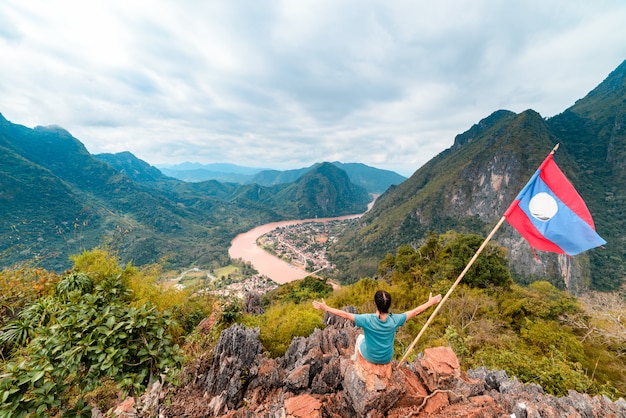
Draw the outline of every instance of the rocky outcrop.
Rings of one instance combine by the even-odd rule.
[[[168,393],[162,388],[148,390],[135,406],[136,417],[220,417],[243,418],[262,417],[273,418],[318,417],[501,417],[622,417],[626,416],[626,402],[572,392],[566,397],[558,398],[545,394],[539,386],[523,384],[507,376],[505,372],[480,369],[465,373],[461,369],[457,358],[449,347],[439,347],[428,349],[410,364],[393,363],[383,366],[369,364],[359,356],[353,361],[354,342],[359,332],[350,322],[335,318],[326,318],[328,323],[324,330],[316,330],[308,337],[296,337],[283,357],[272,359],[264,355],[258,338],[259,330],[236,325],[223,332],[210,360],[200,358],[185,371],[186,384]]]
[[[248,314],[257,315],[263,314],[264,310],[261,303],[261,295],[257,292],[246,292],[244,299],[244,312]]]

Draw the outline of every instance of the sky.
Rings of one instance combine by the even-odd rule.
[[[55,125],[65,128],[93,154],[128,151],[154,166],[167,166],[184,162],[229,163],[259,168],[294,169],[325,161],[357,162],[409,176],[439,152],[451,147],[455,137],[499,108],[519,113],[531,108],[547,118],[563,112],[604,80],[626,57],[626,0],[471,0],[380,0],[245,0],[89,0],[3,0],[0,4],[0,113],[9,121],[29,127]]]

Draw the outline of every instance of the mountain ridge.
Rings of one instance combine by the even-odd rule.
[[[270,186],[294,182],[303,175],[323,163],[319,162],[310,166],[297,169],[283,170],[254,168],[222,163],[217,163],[204,165],[197,163],[183,163],[178,165],[159,168],[166,175],[186,181],[195,182],[213,179],[222,182],[230,182],[244,184],[251,184],[255,183],[264,186]],[[345,171],[352,182],[365,188],[369,193],[376,194],[382,193],[391,186],[400,183],[407,178],[393,171],[375,168],[361,163],[344,163],[335,161],[331,163]]]
[[[517,280],[523,283],[546,276],[559,287],[566,286],[575,293],[590,288],[601,290],[616,290],[621,284],[625,274],[623,233],[626,214],[624,210],[626,179],[626,60],[597,87],[562,113],[546,120],[530,109],[518,114],[504,110],[494,112],[455,138],[454,144],[421,167],[406,181],[380,196],[372,210],[363,217],[358,228],[342,237],[330,250],[331,260],[346,272],[343,281],[376,274],[376,261],[402,244],[408,243],[417,248],[430,232],[443,233],[449,229],[486,236],[556,143],[562,144],[554,159],[586,202],[594,218],[598,232],[609,242],[604,248],[594,249],[575,257],[533,251],[519,234],[505,223],[493,239],[508,249],[512,269]]]

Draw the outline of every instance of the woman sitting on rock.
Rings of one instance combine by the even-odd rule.
[[[378,290],[373,297],[377,310],[375,314],[354,314],[327,306],[324,300],[320,301],[313,301],[313,307],[352,321],[359,327],[364,330],[364,334],[359,335],[355,344],[355,356],[358,351],[366,361],[376,364],[387,364],[393,359],[395,331],[407,321],[441,301],[441,294],[433,297],[431,293],[427,302],[409,311],[399,314],[388,313],[391,303],[391,295],[383,290]]]

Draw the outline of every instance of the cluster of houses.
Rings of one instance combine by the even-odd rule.
[[[264,235],[257,242],[258,245],[295,266],[300,267],[311,272],[318,271],[322,269],[334,268],[328,261],[326,255],[326,250],[328,245],[336,240],[336,236],[332,233],[340,226],[342,221],[330,221],[328,222],[309,222],[301,224],[292,225],[275,229]]]

